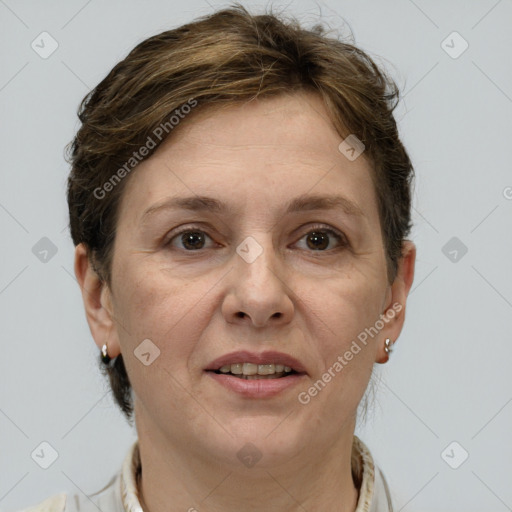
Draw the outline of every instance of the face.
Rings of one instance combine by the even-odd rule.
[[[109,339],[111,358],[121,352],[135,395],[135,408],[139,435],[158,436],[174,447],[184,446],[198,456],[231,462],[245,442],[253,442],[266,456],[262,462],[291,460],[306,447],[318,453],[327,449],[343,435],[352,435],[356,410],[368,383],[374,362],[383,358],[384,338],[397,338],[404,316],[397,314],[374,336],[361,343],[361,333],[376,324],[402,296],[388,283],[385,254],[370,164],[364,153],[352,162],[337,149],[342,140],[330,122],[322,100],[311,94],[302,93],[252,102],[222,111],[200,113],[183,126],[129,176],[121,203],[112,264],[112,288],[102,290],[101,301],[113,323]],[[258,370],[284,372],[284,365],[293,369],[279,378],[242,378],[236,373],[245,370],[236,363],[274,364]],[[98,345],[106,339],[96,326]],[[255,372],[255,365],[245,365],[246,373]]]

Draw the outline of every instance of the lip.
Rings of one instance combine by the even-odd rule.
[[[239,363],[268,364],[279,364],[290,367],[298,373],[301,374],[307,373],[304,366],[295,358],[287,354],[275,351],[265,351],[260,353],[256,353],[247,351],[236,351],[224,355],[210,362],[205,369],[205,371],[215,371],[225,365]]]
[[[247,380],[230,375],[224,374],[217,374],[212,371],[205,371],[205,373],[225,388],[240,395],[245,398],[263,399],[272,397],[294,386],[299,383],[305,378],[306,374],[302,373],[292,374],[288,376],[274,379],[267,379]]]

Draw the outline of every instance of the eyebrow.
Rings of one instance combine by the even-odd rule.
[[[364,213],[358,205],[344,196],[336,195],[302,195],[291,200],[285,207],[285,214],[303,211],[340,209],[348,215],[359,217],[365,217]],[[167,199],[146,209],[142,216],[143,222],[156,213],[165,210],[175,210],[182,209],[201,212],[204,211],[219,214],[226,213],[229,209],[228,205],[216,199],[206,196],[192,196]]]

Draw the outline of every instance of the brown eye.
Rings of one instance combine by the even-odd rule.
[[[211,237],[201,230],[193,229],[185,229],[176,234],[165,243],[165,246],[169,247],[176,248],[190,252],[193,251],[197,251],[203,249],[208,249],[207,240],[211,241]]]
[[[203,248],[205,241],[204,233],[196,231],[190,231],[181,234],[181,241],[186,249],[190,249],[193,250]]]
[[[323,232],[312,232],[307,235],[307,241],[308,247],[314,250],[322,250],[327,248],[329,244],[329,238],[327,234]]]
[[[306,245],[304,248],[310,251],[316,251],[325,252],[337,249],[341,249],[349,245],[344,235],[339,232],[329,228],[316,227],[304,235],[301,240],[305,239]]]

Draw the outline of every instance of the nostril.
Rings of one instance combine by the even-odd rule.
[[[245,313],[240,311],[236,313],[236,316],[239,318],[243,318],[247,316],[249,316]],[[283,314],[281,312],[277,312],[273,314],[272,317],[279,318],[281,318]]]

